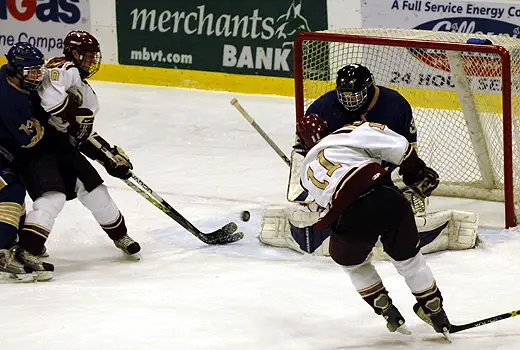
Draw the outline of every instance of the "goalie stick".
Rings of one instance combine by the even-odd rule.
[[[460,325],[451,325],[450,334],[455,333],[469,329],[481,326],[517,316],[520,316],[520,310],[516,310],[498,315],[484,319]]]
[[[230,103],[239,111],[242,115],[255,129],[262,137],[280,157],[289,167],[290,165],[290,161],[286,155],[283,152],[276,144],[265,132],[247,112],[240,104],[236,98],[233,98]]]
[[[290,161],[288,158],[278,146],[265,132],[247,112],[240,104],[236,98],[233,98],[230,102],[256,130],[287,165],[290,169],[289,174],[289,179],[287,189],[287,199],[289,202],[300,203],[309,203],[313,201],[308,194],[299,184],[299,176],[293,173],[294,160],[297,155],[293,149]],[[298,178],[293,185],[291,179],[294,175]]]
[[[131,171],[131,178],[127,180],[121,180],[124,182],[130,187],[171,218],[196,237],[203,242],[210,245],[219,245],[231,243],[241,240],[245,235],[241,232],[234,232],[238,229],[236,223],[230,222],[219,229],[210,233],[205,233],[201,231],[185,218],[159,195],[148,186]],[[93,137],[89,137],[88,139],[92,144],[103,152],[109,159],[113,160],[114,155]]]

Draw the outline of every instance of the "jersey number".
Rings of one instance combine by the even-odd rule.
[[[29,136],[35,132],[34,124],[32,120],[27,120],[26,124],[22,124],[20,125],[19,130],[22,130]]]
[[[324,167],[327,171],[326,175],[330,178],[337,169],[341,168],[341,164],[334,164],[327,159],[324,155],[324,150],[321,150],[318,154],[318,158],[320,165]],[[329,185],[329,181],[326,180],[320,181],[314,176],[314,172],[310,166],[307,171],[307,177],[313,184],[315,186],[319,189],[323,190]]]

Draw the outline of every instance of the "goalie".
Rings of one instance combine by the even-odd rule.
[[[368,68],[359,64],[350,64],[337,71],[336,89],[328,92],[311,104],[306,112],[307,116],[312,114],[324,121],[329,131],[335,131],[344,125],[358,121],[366,121],[385,124],[392,130],[405,137],[412,146],[416,149],[417,133],[410,105],[403,96],[396,91],[375,84],[373,76]],[[311,253],[317,255],[328,255],[330,230],[321,231],[314,228],[320,214],[314,202],[301,187],[299,173],[305,151],[298,140],[291,156],[291,167],[287,197],[288,201],[303,204],[298,209],[288,208],[267,208],[264,213],[259,240],[265,244],[280,247],[286,247],[302,253]],[[476,214],[452,210],[437,212],[426,215],[427,199],[419,197],[405,185],[395,170],[392,174],[392,179],[411,203],[416,219],[416,223],[420,233],[421,251],[426,253],[449,249],[464,249],[473,248],[477,240],[476,234],[478,219]]]

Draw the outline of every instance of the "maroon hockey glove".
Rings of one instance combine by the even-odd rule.
[[[422,198],[429,197],[432,193],[439,185],[439,176],[436,171],[429,167],[425,167],[419,174],[412,175],[408,173],[403,175],[403,182],[408,186]]]

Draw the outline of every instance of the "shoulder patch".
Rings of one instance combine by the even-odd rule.
[[[74,67],[74,63],[70,61],[69,61],[64,57],[56,57],[47,61],[46,65],[45,63],[46,68],[50,69],[57,68],[63,68],[68,69],[72,67]]]

